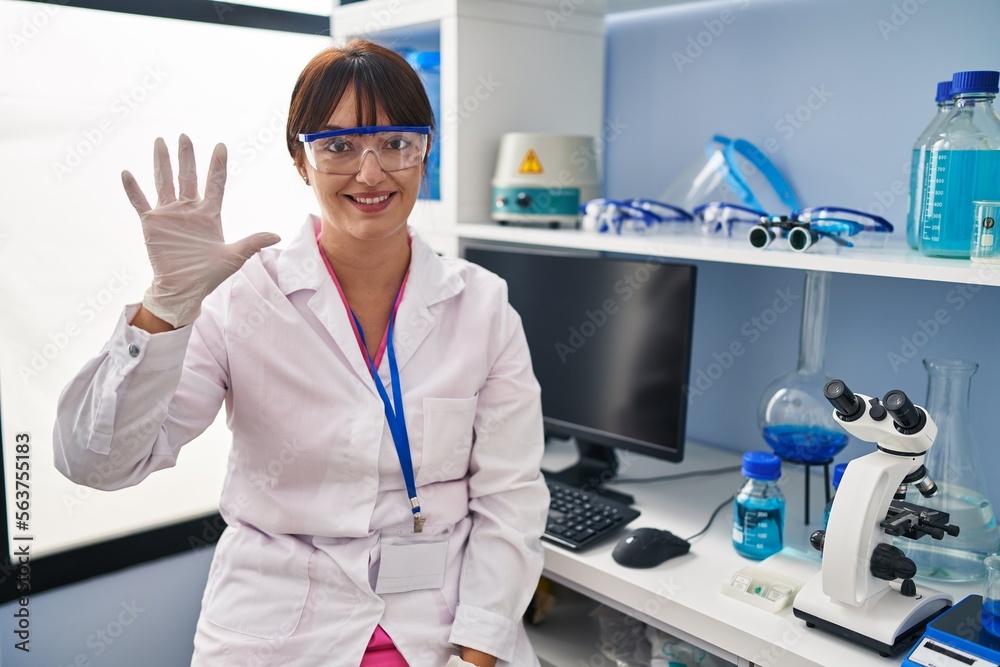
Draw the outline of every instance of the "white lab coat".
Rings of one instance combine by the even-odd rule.
[[[401,470],[381,402],[340,298],[320,257],[312,217],[286,250],[266,248],[207,298],[195,325],[153,336],[127,324],[138,306],[128,306],[107,346],[77,374],[61,395],[54,437],[56,467],[71,480],[108,490],[134,485],[156,470],[174,465],[182,447],[210,425],[224,400],[233,441],[220,507],[228,526],[217,545],[202,604],[195,641],[194,665],[251,667],[255,665],[358,665],[376,624],[381,624],[412,667],[442,667],[456,645],[467,645],[498,656],[502,665],[537,666],[520,619],[543,567],[540,541],[549,497],[539,471],[543,442],[540,396],[519,317],[507,302],[506,284],[489,272],[459,259],[438,257],[414,232],[408,282],[397,312],[394,339],[419,499],[427,520],[425,534],[450,533],[446,578],[443,588],[377,596],[373,591],[380,561],[380,536],[410,533],[413,525]],[[387,359],[379,368],[379,377],[391,396]]]

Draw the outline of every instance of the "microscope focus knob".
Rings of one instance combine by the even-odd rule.
[[[825,544],[825,531],[821,530],[817,530],[811,534],[809,540],[812,547],[817,551],[822,552]]]
[[[902,550],[888,543],[880,543],[873,551],[870,564],[870,572],[874,577],[888,581],[892,581],[898,578],[909,579],[916,575],[917,568],[913,561],[905,556]]]

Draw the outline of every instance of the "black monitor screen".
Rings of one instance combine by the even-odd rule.
[[[541,386],[545,426],[547,434],[575,438],[582,444],[624,448],[671,461],[681,461],[685,434],[686,398],[684,391],[689,372],[696,270],[692,265],[669,263],[657,258],[616,258],[594,255],[573,255],[466,241],[463,256],[504,278],[508,285],[510,303],[521,316],[537,378]]]

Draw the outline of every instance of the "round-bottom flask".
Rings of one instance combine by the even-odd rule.
[[[825,374],[823,368],[825,349],[827,307],[830,273],[806,270],[798,365],[795,370],[776,379],[764,391],[758,410],[758,421],[764,438],[777,455],[786,461],[794,463],[819,464],[828,462],[847,445],[848,436],[834,421],[829,403],[823,396],[823,387],[831,378]]]

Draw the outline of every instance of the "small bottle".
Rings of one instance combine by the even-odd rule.
[[[742,556],[756,560],[761,560],[780,551],[783,547],[785,499],[776,482],[781,477],[781,461],[779,457],[769,452],[754,451],[743,454],[742,474],[748,479],[735,496],[733,518],[733,542],[735,550]]]
[[[924,162],[921,221],[920,252],[925,255],[968,259],[971,254],[974,226],[974,200],[1000,200],[1000,118],[992,105],[1000,82],[1000,71],[969,71],[955,73],[951,89],[955,106],[931,139]]]
[[[830,500],[827,504],[825,510],[823,524],[824,532],[827,528],[835,497],[837,488],[838,488],[848,464],[846,462],[835,465],[833,474],[832,483],[834,489],[834,493]]]
[[[913,148],[910,174],[909,205],[906,230],[906,239],[909,246],[915,250],[919,247],[924,165],[927,153],[927,146],[931,141],[939,127],[954,107],[954,103],[951,93],[951,80],[938,82],[936,95],[937,113],[915,142]]]

